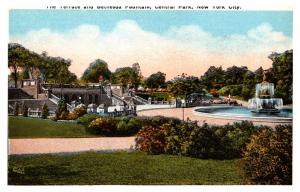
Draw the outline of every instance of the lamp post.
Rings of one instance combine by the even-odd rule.
[[[181,102],[182,107],[181,105],[182,108],[182,112],[183,122],[184,120],[184,111],[185,99],[182,99]]]

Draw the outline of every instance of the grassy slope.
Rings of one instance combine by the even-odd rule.
[[[63,137],[92,137],[94,136],[90,134],[85,131],[85,126],[74,123],[62,122],[55,122],[50,120],[46,120],[35,118],[13,117],[9,117],[8,128],[9,126],[9,138],[40,138]]]
[[[8,182],[10,185],[15,184],[27,185],[44,184],[243,184],[242,170],[239,168],[240,160],[203,160],[186,157],[163,155],[147,155],[143,153],[123,153],[125,152],[103,154],[90,152],[70,155],[45,155],[23,156],[9,156],[9,169]]]

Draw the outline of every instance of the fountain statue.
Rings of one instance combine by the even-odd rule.
[[[273,98],[274,94],[274,84],[266,81],[266,73],[264,70],[264,74],[262,83],[256,85],[256,87],[255,98],[249,99],[248,104],[248,108],[250,108],[251,112],[260,113],[279,113],[282,108],[283,104],[283,100],[280,98]]]

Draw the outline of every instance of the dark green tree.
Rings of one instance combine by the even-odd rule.
[[[224,75],[225,77],[225,72],[222,68],[220,65],[220,67],[210,66],[209,68],[200,78],[202,82],[209,90],[214,88],[217,89],[222,88],[220,87],[224,86],[225,80]]]
[[[145,80],[145,84],[147,87],[152,89],[153,88],[165,87],[166,81],[165,83],[166,79],[166,74],[161,72],[157,72],[152,74]]]
[[[28,115],[28,108],[26,104],[23,104],[22,109],[22,115],[23,117],[27,117]]]
[[[234,66],[227,68],[225,73],[226,85],[243,84],[244,75],[248,72],[248,68],[245,66],[240,67]]]
[[[275,82],[275,96],[281,98],[283,98],[284,104],[291,104],[292,102],[293,91],[292,87],[293,81],[293,50],[289,50],[282,53],[281,54],[275,53],[271,54],[269,57],[273,62],[271,72]]]
[[[14,108],[13,112],[14,116],[18,116],[19,112],[19,105],[16,101],[14,104]]]
[[[40,116],[44,119],[46,119],[47,118],[49,114],[49,110],[47,105],[45,102],[42,108],[42,116]]]
[[[187,76],[186,74],[182,74],[182,75],[177,77],[173,79],[169,85],[169,91],[176,97],[185,98],[189,95],[193,93],[203,93],[204,87],[200,81],[199,78],[192,76]]]
[[[108,64],[104,61],[100,59],[98,59],[91,63],[90,63],[89,67],[85,70],[81,78],[83,80],[86,82],[96,83],[99,82],[99,77],[102,76],[103,78],[103,80],[109,80],[111,75],[111,72],[108,67]]]
[[[29,52],[29,51],[22,46],[22,45],[14,43],[10,43],[8,46],[8,66],[11,71],[11,75],[14,80],[15,84],[15,88],[17,88],[17,84],[19,76],[19,72],[25,65],[26,59],[28,58]]]
[[[125,87],[129,85],[135,88],[136,90],[139,85],[140,85],[141,81],[141,77],[135,69],[130,67],[122,67],[124,68],[120,68],[116,69],[115,73],[112,74],[111,78],[111,82],[113,83],[117,83],[122,84],[123,87]]]
[[[244,76],[242,89],[241,94],[241,95],[243,98],[243,99],[247,100],[253,97],[254,97],[255,89],[255,73],[254,73],[250,71],[248,71]]]

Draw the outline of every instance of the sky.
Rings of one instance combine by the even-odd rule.
[[[106,61],[112,71],[119,67],[130,66],[134,63],[138,62],[145,77],[160,70],[167,74],[167,79],[171,79],[180,74],[185,73],[189,75],[200,76],[211,66],[221,66],[225,69],[233,65],[240,66],[247,66],[250,70],[254,70],[261,66],[266,69],[272,66],[272,62],[266,57],[273,52],[281,52],[293,48],[292,41],[292,33],[293,13],[289,11],[159,11],[88,11],[42,10],[10,10],[9,27],[10,42],[20,43],[27,48],[38,53],[46,50],[50,56],[60,56],[73,61],[70,70],[80,77],[89,64],[98,58]]]

